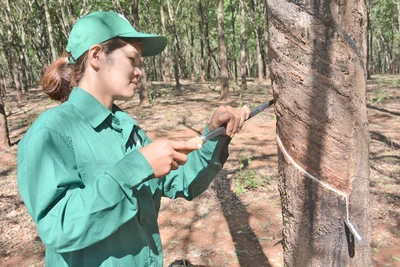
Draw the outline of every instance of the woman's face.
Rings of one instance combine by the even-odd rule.
[[[133,97],[138,86],[138,82],[142,74],[141,70],[139,69],[139,65],[141,58],[141,50],[136,44],[135,46],[128,44],[113,51],[109,54],[104,56],[102,62],[102,66],[99,71],[99,79],[101,79],[101,85],[103,93],[111,97],[113,101],[118,100],[128,100]]]

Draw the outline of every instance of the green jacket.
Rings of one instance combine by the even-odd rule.
[[[228,145],[231,140],[227,137],[218,137],[205,143],[202,148],[189,154],[187,163],[160,180],[153,177],[153,170],[138,148],[152,142],[132,118],[117,107],[111,112],[87,92],[79,88],[74,88],[68,101],[41,114],[33,124],[19,143],[18,156],[18,184],[20,193],[46,247],[46,265],[50,267],[68,266],[73,267],[116,266],[162,266],[163,260],[162,247],[157,220],[162,195],[172,199],[182,197],[191,200],[206,189],[222,167],[228,156]]]

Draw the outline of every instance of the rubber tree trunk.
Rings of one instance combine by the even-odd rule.
[[[241,89],[243,90],[247,90],[246,76],[246,61],[247,63],[246,56],[246,37],[245,28],[246,24],[245,15],[245,10],[243,1],[241,0],[240,3],[241,24],[240,42],[241,58]]]
[[[370,8],[368,2],[367,5],[367,62],[367,79],[371,79],[372,67],[373,62],[372,61],[372,42],[373,36],[371,24],[370,13]]]
[[[49,39],[49,43],[51,55],[51,60],[52,62],[56,60],[57,59],[57,55],[54,44],[53,31],[52,23],[51,21],[49,9],[47,0],[43,0],[43,3],[45,15],[46,24],[48,32]]]
[[[205,54],[204,49],[205,51],[204,32],[204,20],[203,7],[201,1],[202,0],[199,0],[198,3],[199,24],[200,46],[200,81],[203,82],[205,81]]]
[[[173,57],[173,65],[176,88],[180,88],[181,86],[180,82],[179,65],[179,50],[178,37],[176,29],[174,12],[173,7],[169,0],[167,0],[168,13],[169,17],[169,21],[170,29],[173,41],[172,51]]]
[[[213,54],[211,47],[210,41],[209,26],[209,14],[208,16],[209,10],[209,1],[206,1],[205,6],[203,4],[203,13],[202,13],[204,16],[204,38],[206,46],[206,60],[207,58],[206,67],[206,79],[210,80],[211,78],[211,59],[214,57]]]
[[[5,21],[7,26],[7,33],[6,50],[8,50],[8,61],[11,75],[17,95],[17,101],[19,105],[24,99],[21,87],[20,78],[20,73],[18,67],[18,58],[19,56],[16,50],[15,40],[15,36],[16,32],[15,25],[12,20],[11,13],[10,5],[8,0],[3,3],[4,4],[6,11]]]
[[[7,83],[5,78],[5,74],[3,70],[3,67],[0,63],[0,97],[2,97],[6,95],[7,91]]]
[[[227,55],[225,39],[224,20],[223,4],[223,0],[218,0],[218,22],[219,40],[220,62],[220,69],[221,89],[221,93],[219,99],[219,101],[227,101],[230,99],[229,88],[229,77],[227,65]]]
[[[171,82],[169,66],[169,60],[168,45],[164,50],[162,54],[162,63],[163,79],[164,83],[170,84],[169,83]],[[162,33],[165,37],[166,35],[166,31],[165,18],[164,11],[162,3],[164,1],[160,0],[160,14],[162,29]]]
[[[9,132],[8,128],[7,119],[5,111],[4,104],[2,99],[2,95],[0,93],[0,151],[8,149],[10,146]]]
[[[150,106],[150,102],[148,94],[147,85],[147,78],[145,64],[144,60],[142,57],[139,67],[142,73],[142,76],[140,80],[139,79],[139,84],[138,91],[140,103],[139,105],[142,107],[148,107]],[[132,3],[131,8],[131,12],[133,20],[133,25],[136,30],[140,31],[139,20],[138,9],[139,1],[137,0],[133,0]]]
[[[237,3],[232,2],[232,0],[230,0],[231,19],[232,37],[232,47],[234,55],[236,54],[236,29],[235,31],[236,27],[235,25],[236,23]],[[238,81],[238,73],[237,60],[236,56],[233,56],[232,62],[233,60],[233,73],[235,84],[238,84],[237,79]]]
[[[282,201],[284,266],[306,267],[321,266],[371,266],[369,192],[369,138],[365,99],[366,51],[366,9],[363,0],[332,1],[324,0],[305,0],[301,1],[277,0],[268,0],[269,37],[269,60],[277,121],[278,150],[280,179],[279,186]],[[364,240],[364,246],[357,241],[348,243],[346,233],[347,207],[349,203],[349,221]]]

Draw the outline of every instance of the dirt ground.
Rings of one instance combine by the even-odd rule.
[[[206,192],[192,202],[181,200],[163,200],[159,220],[165,258],[164,265],[169,266],[173,263],[177,266],[271,266],[276,267],[283,266],[281,239],[282,219],[279,193],[277,189],[278,171],[274,112],[272,107],[247,122],[242,130],[230,144],[230,157],[221,172]],[[370,149],[371,181],[372,249],[374,266],[400,266],[400,76],[374,76],[367,85],[368,114],[370,125],[371,140]],[[12,91],[5,100],[11,139],[14,144],[10,150],[0,153],[0,266],[44,266],[44,248],[23,203],[18,195],[16,176],[17,143],[40,112],[54,106],[53,102],[36,89],[29,93],[26,104],[17,107]],[[219,95],[217,83],[198,83],[184,82],[182,87],[178,92],[173,86],[156,83],[152,85],[152,107],[144,109],[138,107],[138,99],[118,104],[135,118],[151,138],[168,138],[176,140],[187,140],[201,133],[214,109],[219,105],[216,101]],[[269,80],[263,84],[249,82],[249,90],[242,94],[235,84],[231,84],[232,106],[237,107],[246,103],[252,107],[272,98]],[[242,178],[260,187],[243,192],[243,186],[236,181]],[[246,166],[241,168],[241,162]]]

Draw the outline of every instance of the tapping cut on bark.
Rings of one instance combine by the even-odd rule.
[[[317,179],[311,179],[290,162],[278,148],[280,177],[279,188],[282,200],[284,248],[284,261],[286,266],[371,266],[370,239],[369,190],[369,169],[368,152],[369,138],[365,99],[366,11],[363,0],[336,1],[322,0],[304,0],[300,1],[278,0],[267,0],[269,11],[268,15],[269,23],[269,60],[277,121],[277,133],[286,151],[301,168]],[[352,244],[347,241],[343,222],[347,217],[347,208],[345,199],[348,200],[350,219],[365,240],[365,246],[355,245],[353,258],[349,257]]]

